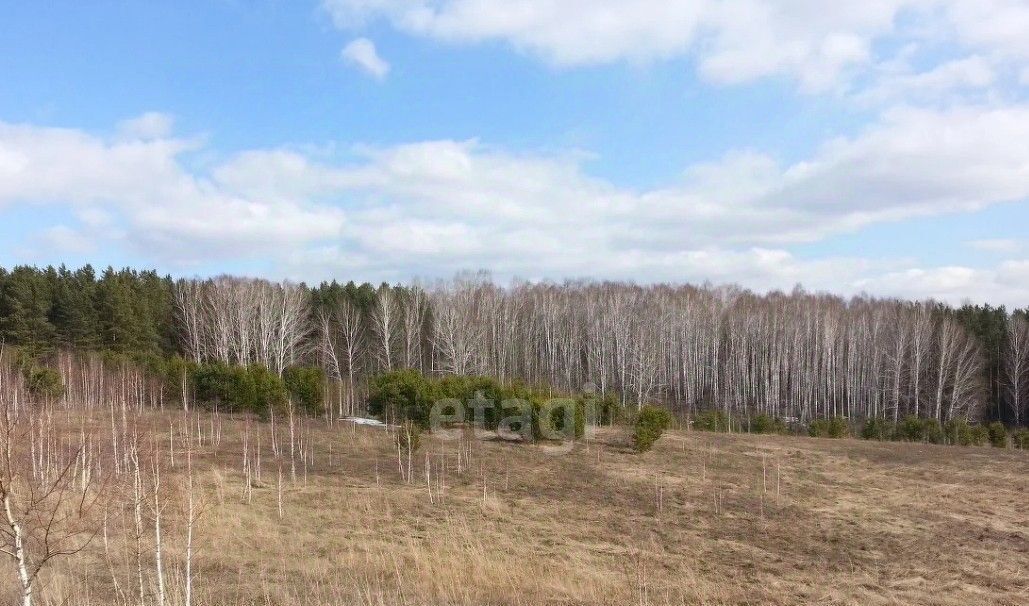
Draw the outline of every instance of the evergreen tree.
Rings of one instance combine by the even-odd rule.
[[[96,306],[98,314],[100,341],[103,348],[114,352],[127,353],[139,350],[141,339],[140,318],[137,312],[132,288],[125,278],[127,271],[117,272],[109,266],[104,272],[98,284],[96,295]]]
[[[57,345],[66,348],[95,349],[98,344],[98,320],[94,300],[96,285],[95,274],[91,266],[87,265],[73,273],[63,266],[57,272],[56,279],[52,286],[53,295],[49,318],[55,328]]]
[[[23,346],[34,352],[41,352],[52,348],[54,343],[55,330],[49,319],[51,303],[51,290],[45,275],[37,269],[20,265],[0,278],[0,338],[6,343]]]

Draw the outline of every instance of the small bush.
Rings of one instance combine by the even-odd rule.
[[[587,400],[593,407],[593,413],[595,416],[595,422],[600,425],[611,425],[624,420],[625,413],[620,401],[614,394],[609,393],[603,396],[595,395],[588,396]]]
[[[751,418],[749,426],[750,433],[767,434],[780,434],[788,432],[786,426],[781,419],[770,416],[762,413]]]
[[[547,424],[550,429],[560,434],[559,440],[570,439],[579,439],[585,435],[586,415],[585,399],[559,398],[550,398],[544,401],[538,395],[529,400],[531,408],[531,433],[533,441],[545,438],[542,426],[544,419],[543,411],[545,406],[549,408],[549,419]],[[571,429],[565,425],[570,413],[573,425]]]
[[[934,444],[943,444],[947,441],[941,423],[936,419],[923,419],[924,434],[924,438],[926,442]]]
[[[499,423],[506,415],[504,408],[504,401],[510,399],[533,400],[531,390],[519,385],[508,388],[492,377],[465,375],[449,375],[439,379],[425,378],[426,388],[436,394],[427,401],[430,408],[436,397],[457,399],[466,405],[465,420],[482,422],[486,429],[493,430],[497,428]]]
[[[506,431],[514,431],[529,440],[555,437],[547,428],[555,430],[563,436],[559,439],[583,437],[587,422],[596,422],[596,417],[587,420],[588,404],[610,418],[617,413],[617,400],[610,396],[600,398],[593,394],[581,394],[577,396],[563,396],[543,387],[531,388],[517,382],[506,385],[491,377],[451,375],[437,379],[411,369],[391,372],[374,377],[369,383],[369,414],[392,423],[410,420],[424,429],[430,429],[433,407],[444,400],[458,404],[448,404],[443,408],[447,415],[456,415],[462,423],[479,425],[488,430],[498,430],[503,420]],[[574,425],[565,426],[566,421]]]
[[[981,445],[988,439],[988,434],[986,428],[979,426],[973,426],[963,419],[950,419],[944,426],[945,440],[951,444],[964,446]]]
[[[170,398],[182,402],[192,399],[192,384],[197,367],[196,363],[175,355],[162,363],[159,367],[152,370],[155,374],[159,372],[162,376]]]
[[[696,414],[693,420],[693,428],[702,431],[725,432],[729,430],[729,419],[723,411],[717,410],[710,410]]]
[[[245,367],[231,366],[221,363],[211,363],[197,366],[192,370],[192,382],[197,402],[207,405],[223,406],[231,411],[254,413],[266,419],[274,409],[282,410],[289,397],[281,377],[259,365]]]
[[[31,366],[25,368],[24,372],[28,389],[31,394],[35,397],[49,402],[58,398],[64,393],[64,386],[62,378],[59,372],[51,368]]]
[[[893,423],[887,419],[879,418],[868,418],[862,428],[861,435],[863,439],[884,441],[892,439],[896,429]]]
[[[294,404],[303,411],[309,414],[317,414],[323,412],[324,404],[324,396],[325,376],[323,371],[317,367],[289,367],[283,373],[283,382]]]
[[[239,408],[253,412],[266,420],[270,415],[273,409],[283,410],[288,398],[287,391],[282,380],[278,375],[259,365],[256,365],[240,369],[236,376],[236,396]]]
[[[965,446],[970,445],[971,439],[971,426],[963,419],[950,419],[944,424],[943,428],[947,442],[951,444]]]
[[[924,440],[924,425],[922,419],[913,415],[909,415],[900,422],[897,428],[896,435],[896,439],[905,441],[920,442]]]
[[[896,439],[900,440],[916,442],[925,442],[937,444],[941,444],[945,442],[945,434],[943,428],[937,419],[924,419],[910,414],[897,426]]]
[[[987,429],[990,443],[993,447],[1000,448],[1006,448],[1008,444],[1008,435],[1006,427],[1000,421],[995,421],[988,426]]]
[[[1012,438],[1013,444],[1015,447],[1023,450],[1029,450],[1029,428],[1021,428],[1015,432]]]
[[[923,438],[923,427],[922,420],[918,417],[910,415],[902,420],[897,426],[895,434],[895,439],[903,441],[913,441],[920,442]]]
[[[414,370],[401,370],[374,377],[369,383],[370,394],[368,399],[369,411],[371,415],[393,422],[399,419],[412,420],[423,428],[428,428],[431,407],[439,396],[431,380]]]
[[[838,438],[842,438],[847,436],[849,432],[849,428],[845,419],[837,417],[826,419],[817,419],[811,422],[809,426],[809,435],[813,437]]]
[[[636,451],[642,453],[650,450],[655,442],[659,439],[664,431],[671,423],[671,415],[667,410],[655,406],[647,405],[642,408],[636,418],[633,439],[633,446]]]
[[[981,446],[988,442],[989,436],[987,428],[981,425],[972,426],[972,445]]]

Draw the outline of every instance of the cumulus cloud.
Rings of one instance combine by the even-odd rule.
[[[380,57],[373,42],[366,38],[357,38],[349,43],[341,52],[342,59],[347,63],[360,69],[378,80],[384,79],[390,71],[390,64]]]
[[[358,147],[347,160],[319,158],[290,149],[255,149],[229,156],[201,173],[188,168],[181,156],[198,150],[196,141],[174,137],[125,139],[123,133],[107,138],[76,130],[0,123],[0,209],[15,204],[69,205],[82,225],[51,229],[48,236],[81,245],[81,232],[129,246],[141,257],[167,264],[261,258],[292,277],[314,279],[335,276],[375,279],[446,276],[463,269],[489,268],[498,276],[534,278],[585,277],[685,281],[737,281],[754,288],[788,288],[798,282],[820,289],[957,298],[976,295],[1007,303],[1022,293],[1007,281],[1026,270],[1013,255],[992,271],[972,268],[923,268],[914,263],[857,258],[797,258],[789,247],[878,223],[946,213],[974,211],[992,204],[1029,198],[1029,105],[938,110],[899,108],[855,136],[827,141],[807,160],[787,165],[756,151],[739,151],[686,169],[681,178],[662,187],[637,192],[589,174],[583,153],[549,155],[514,153],[473,140],[426,141],[378,148]]]
[[[930,268],[915,267],[863,277],[853,282],[854,286],[867,291],[885,295],[944,301],[956,304],[966,302],[1001,304],[1016,308],[1023,308],[1029,300],[1029,260],[1009,260],[989,268],[975,268],[960,266],[950,266]]]
[[[948,22],[961,42],[970,47],[987,50],[1015,59],[1024,60],[1029,58],[1029,36],[1025,36],[1029,28],[1029,5],[1023,0],[938,0],[930,4],[943,7]]]
[[[356,29],[380,18],[403,32],[453,43],[473,43],[498,40],[560,67],[627,61],[646,62],[680,56],[693,56],[702,75],[715,82],[738,83],[772,75],[793,76],[806,91],[821,91],[836,88],[852,71],[868,69],[876,60],[873,49],[877,43],[924,42],[928,31],[936,37],[931,41],[949,40],[973,54],[978,52],[1017,64],[1029,56],[1029,4],[1016,0],[932,0],[845,0],[832,3],[832,11],[821,1],[769,2],[758,0],[323,0],[323,6],[339,28]]]
[[[855,95],[856,100],[871,105],[880,105],[899,102],[949,102],[977,92],[988,90],[997,80],[996,67],[984,57],[975,55],[942,63],[926,71],[916,72],[905,64],[897,71],[885,73],[871,86]]]
[[[202,177],[185,170],[179,156],[198,147],[196,141],[167,137],[154,137],[155,131],[139,132],[119,126],[116,136],[103,138],[74,129],[0,123],[0,211],[13,204],[54,204],[75,207],[84,225],[97,227],[110,222],[112,213],[125,222],[127,237],[149,255],[165,251],[179,259],[199,258],[211,253],[237,255],[274,253],[284,247],[337,235],[342,222],[342,210],[331,207],[316,207],[297,200],[283,201],[236,195]]]
[[[976,210],[994,202],[1025,199],[1029,194],[1029,140],[1029,105],[1005,107],[963,107],[941,110],[899,108],[886,112],[881,120],[857,137],[835,139],[826,143],[813,159],[792,165],[784,172],[782,186],[769,197],[778,204],[804,208],[827,217],[842,214],[848,225],[857,226],[870,222],[959,210]]]

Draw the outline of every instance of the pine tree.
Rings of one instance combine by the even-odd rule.
[[[49,319],[55,328],[57,344],[63,348],[94,349],[98,346],[98,319],[94,303],[94,298],[96,286],[94,273],[91,267],[87,265],[73,273],[63,266],[58,271],[53,287],[53,296]]]
[[[54,344],[55,330],[49,319],[51,300],[50,287],[44,274],[35,268],[22,266],[15,268],[0,280],[0,338],[6,343],[23,346],[34,352],[41,352],[52,348]]]
[[[98,314],[100,339],[102,347],[115,352],[126,353],[137,351],[140,343],[140,318],[136,312],[131,285],[124,279],[124,272],[116,272],[109,266],[100,279],[96,293],[96,306]]]

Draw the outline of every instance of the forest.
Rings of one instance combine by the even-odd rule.
[[[0,271],[0,341],[36,366],[55,369],[70,378],[69,359],[85,356],[135,365],[153,387],[155,400],[211,400],[239,368],[262,369],[273,377],[286,378],[310,410],[341,415],[366,414],[370,381],[385,373],[410,368],[429,376],[477,376],[569,394],[593,391],[633,409],[654,401],[685,417],[716,410],[732,418],[758,414],[805,423],[822,418],[899,420],[911,416],[938,420],[998,421],[1023,427],[1029,417],[1029,325],[1025,311],[976,304],[956,308],[932,301],[915,302],[862,296],[849,299],[802,290],[757,294],[734,286],[642,285],[609,282],[517,283],[502,288],[484,274],[461,274],[448,281],[406,285],[324,282],[316,286],[229,276],[175,280],[152,271],[20,267]],[[249,399],[262,397],[251,384]],[[259,386],[261,378],[244,377]]]
[[[227,276],[177,280],[149,271],[107,269],[98,274],[89,266],[79,269],[16,267],[0,277],[0,560],[0,602],[32,604],[295,604],[544,603],[557,595],[567,603],[739,603],[760,595],[762,603],[803,603],[807,588],[835,578],[854,603],[867,603],[870,570],[882,575],[884,560],[864,552],[870,543],[894,550],[917,544],[911,555],[885,564],[924,581],[909,588],[916,603],[942,579],[959,579],[946,594],[961,604],[986,590],[1001,604],[1025,586],[1020,535],[979,525],[1025,526],[1021,509],[1028,431],[1029,332],[1025,311],[860,297],[849,300],[800,290],[758,294],[738,288],[583,282],[496,284],[482,273],[426,284],[302,284]],[[443,401],[483,413],[485,433],[455,421],[451,435],[425,430],[431,408]],[[679,571],[724,551],[726,543],[742,547],[719,556],[721,569],[752,568],[728,587],[721,572],[683,583]],[[783,594],[752,564],[769,549],[784,555],[766,563],[801,593]],[[528,403],[516,440],[500,434],[511,401]],[[793,432],[828,438],[861,435],[863,441],[798,440],[769,434]],[[345,417],[371,414],[387,422],[370,426]],[[985,556],[996,569],[985,582],[978,564]],[[568,438],[557,448],[549,428],[560,425]],[[840,513],[835,503],[852,503],[862,515]],[[904,525],[882,524],[883,506]],[[935,446],[988,444],[990,451]]]

